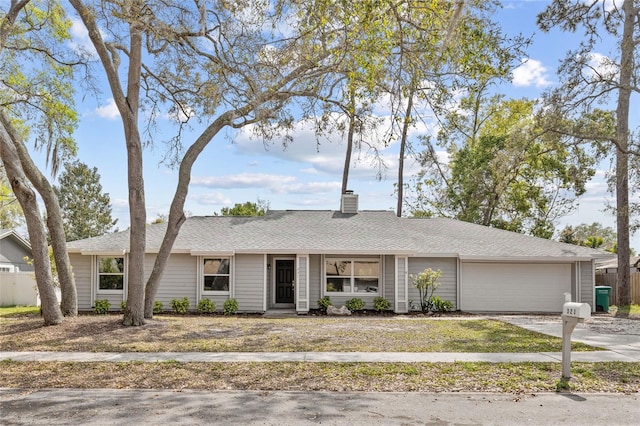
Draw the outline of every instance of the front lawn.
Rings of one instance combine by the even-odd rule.
[[[121,315],[94,316],[88,315],[65,319],[62,325],[45,327],[39,315],[6,316],[0,314],[0,347],[5,351],[167,352],[301,352],[305,351],[342,352],[360,351],[367,352],[561,352],[561,339],[530,331],[496,320],[466,318],[436,319],[399,316],[395,317],[305,317],[274,319],[258,317],[184,316],[162,315],[150,320],[145,326],[128,328],[121,326]],[[574,342],[573,351],[598,350],[598,349]]]
[[[573,377],[567,386],[560,381],[561,363],[501,363],[497,364],[461,362],[451,363],[309,363],[289,362],[241,363],[179,363],[170,361],[153,363],[130,362],[126,363],[17,362],[3,361],[0,365],[0,383],[5,387],[27,389],[58,388],[166,389],[221,390],[351,391],[428,392],[506,392],[514,394],[563,391],[584,392],[610,392],[637,393],[640,386],[640,363],[573,363],[572,372]],[[589,407],[585,412],[598,407]]]
[[[630,305],[618,307],[614,305],[610,307],[609,312],[613,315],[617,317],[640,319],[640,305],[633,304]]]
[[[6,306],[4,307],[0,307],[0,317],[7,317],[28,316],[33,316],[40,313],[40,308],[36,306]]]

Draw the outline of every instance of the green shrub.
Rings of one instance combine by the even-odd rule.
[[[231,298],[225,301],[223,305],[223,311],[224,315],[231,315],[236,313],[238,309],[238,304],[236,300],[237,299]]]
[[[197,309],[198,313],[214,313],[216,309],[216,305],[214,301],[213,301],[208,298],[202,298],[198,303]]]
[[[417,275],[410,274],[410,279],[414,287],[418,289],[420,298],[419,301],[422,312],[427,312],[433,309],[432,299],[434,291],[438,288],[440,284],[438,281],[442,274],[441,270],[432,270],[431,268],[427,268],[422,272]]]
[[[384,311],[389,310],[391,306],[390,302],[386,298],[379,296],[375,297],[373,302],[375,311],[380,312]]]
[[[95,300],[95,306],[94,310],[95,314],[103,315],[107,314],[109,310],[111,305],[109,301],[106,299],[101,299],[99,300]]]
[[[176,314],[180,314],[183,315],[187,313],[190,305],[188,298],[185,297],[181,299],[172,299],[171,301],[171,305],[173,310]]]
[[[162,312],[164,307],[162,302],[156,300],[155,302],[154,300],[154,305],[153,312],[154,314],[158,314]]]
[[[361,299],[356,297],[348,300],[345,302],[345,306],[352,312],[362,310],[365,308],[365,302]]]
[[[451,301],[446,300],[442,300],[439,296],[434,296],[431,298],[431,302],[432,310],[439,313],[451,311],[453,309],[453,305]]]
[[[318,299],[317,303],[319,307],[322,312],[326,313],[328,307],[333,305],[332,304],[332,303],[329,296],[325,296],[319,299]]]
[[[120,304],[120,307],[123,312],[126,308],[126,301],[122,301]]]

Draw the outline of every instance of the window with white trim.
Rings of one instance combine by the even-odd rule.
[[[359,258],[355,259],[335,258],[326,257],[325,260],[325,292],[330,293],[372,293],[376,294],[379,292],[380,272],[380,258]]]
[[[124,288],[124,257],[115,257],[99,256],[97,260],[98,262],[98,291],[122,291]]]
[[[230,258],[217,257],[219,258],[203,258],[203,292],[207,293],[212,292],[229,292],[230,274]]]

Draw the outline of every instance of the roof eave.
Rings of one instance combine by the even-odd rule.
[[[459,257],[461,261],[476,262],[523,262],[546,263],[562,263],[580,261],[592,261],[595,257],[585,256],[488,256],[460,255]]]

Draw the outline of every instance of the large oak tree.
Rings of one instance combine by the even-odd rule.
[[[25,143],[31,136],[35,140],[35,148],[46,150],[48,163],[54,174],[61,159],[74,153],[75,146],[70,136],[75,126],[76,118],[73,103],[72,69],[81,61],[66,45],[71,24],[59,2],[21,1],[13,0],[0,13],[0,71],[3,83],[0,92],[1,157],[9,180],[25,215],[31,244],[34,252],[34,264],[46,324],[59,323],[60,307],[63,315],[77,315],[77,300],[75,284],[67,252],[59,205],[51,184],[35,164]],[[42,234],[43,222],[35,198],[34,188],[42,198],[46,209],[46,224],[51,242],[63,299],[59,307],[55,298],[49,297],[53,291],[48,253],[46,233]]]
[[[554,0],[538,18],[538,24],[545,32],[556,26],[565,31],[577,32],[580,28],[584,35],[580,46],[568,52],[559,69],[562,85],[548,98],[556,109],[579,113],[593,110],[594,106],[610,101],[615,101],[615,133],[610,140],[612,148],[615,152],[615,178],[617,238],[619,274],[619,304],[624,305],[631,303],[630,269],[629,154],[638,153],[638,144],[631,139],[630,122],[631,94],[640,92],[637,82],[640,76],[636,60],[640,44],[640,3],[635,0],[625,0],[621,3],[595,0]],[[603,58],[599,54],[599,43],[604,38],[614,41],[618,50]]]

